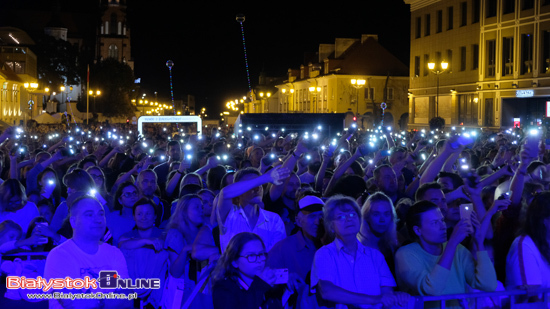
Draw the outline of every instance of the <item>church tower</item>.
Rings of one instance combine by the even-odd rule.
[[[121,62],[128,64],[134,70],[134,63],[131,56],[130,30],[127,23],[126,14],[126,0],[100,0],[102,16],[101,17],[101,23],[98,32],[97,38],[96,59],[101,60],[109,58],[113,58]]]

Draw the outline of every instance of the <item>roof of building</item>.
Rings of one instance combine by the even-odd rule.
[[[19,82],[22,83],[23,81],[21,78],[8,67],[6,66],[2,63],[0,63],[0,74],[4,79],[15,82]]]
[[[18,28],[12,27],[0,27],[0,45],[16,46],[20,45],[25,46],[34,45],[35,43],[29,35],[24,31]]]
[[[386,76],[386,75],[395,76],[409,76],[409,68],[380,44],[376,38],[369,37],[362,42],[358,41],[348,48],[339,59],[341,59],[339,66],[340,70],[338,74],[359,75]]]

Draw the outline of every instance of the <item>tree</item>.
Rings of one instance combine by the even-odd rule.
[[[112,58],[108,58],[104,60],[97,62],[94,66],[90,68],[90,85],[91,89],[100,89],[102,92],[101,96],[97,98],[97,108],[98,112],[102,112],[105,116],[127,116],[132,115],[135,109],[130,102],[130,94],[134,86],[134,77],[132,69],[126,64],[118,61]]]
[[[431,119],[430,118],[429,124],[430,130],[443,130],[445,126],[445,122],[444,118],[438,116]]]
[[[68,42],[63,40],[59,40],[51,36],[45,34],[37,39],[37,43],[34,50],[37,56],[37,64],[38,78],[44,85],[53,89],[57,89],[61,85],[76,85],[80,83],[81,79],[78,73],[77,61],[78,57],[78,50]]]

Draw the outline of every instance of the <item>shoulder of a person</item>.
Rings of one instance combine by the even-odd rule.
[[[525,249],[533,249],[538,250],[538,249],[532,238],[528,235],[521,235],[517,237],[516,237],[513,242],[511,246],[511,250],[509,251],[519,251],[520,248]]]
[[[332,254],[336,252],[337,252],[337,247],[335,242],[336,240],[324,246],[323,246],[316,251],[315,256],[331,255]]]
[[[401,247],[396,251],[396,255],[406,255],[411,254],[415,252],[418,252],[420,246],[419,245],[417,242],[413,242],[411,243]]]
[[[57,246],[56,246],[48,253],[47,258],[47,259],[60,258],[66,258],[68,252],[73,252],[76,248],[76,244],[72,241],[70,239],[66,241]]]
[[[107,243],[103,242],[100,245],[100,249],[104,252],[102,253],[113,254],[122,254],[122,251],[117,247]]]
[[[265,217],[269,220],[282,220],[278,214],[274,212],[268,210],[262,209],[260,209],[260,211],[263,215]]]
[[[238,284],[236,281],[229,277],[226,277],[221,280],[219,280],[213,285],[213,289],[221,289],[228,290],[233,289],[238,290],[239,288]]]

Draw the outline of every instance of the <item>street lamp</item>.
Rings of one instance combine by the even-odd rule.
[[[428,65],[429,70],[437,76],[436,99],[436,117],[438,117],[438,109],[439,103],[438,99],[439,95],[439,75],[445,72],[448,68],[448,64],[446,61],[442,61],[437,68],[435,62],[429,62]]]
[[[359,89],[364,87],[366,83],[366,80],[364,79],[351,79],[351,83],[354,88],[356,88],[356,101],[357,107],[356,105],[357,112],[357,116],[359,116],[359,94],[358,96]],[[373,111],[374,113],[374,110]]]
[[[94,114],[96,111],[96,96],[102,95],[100,90],[96,90],[94,93],[94,90],[89,90],[88,94],[90,95],[88,96],[93,96],[94,100],[93,109]],[[88,121],[89,115],[88,117],[89,111],[89,104],[87,104],[87,123],[88,125]]]
[[[31,112],[31,119],[33,115],[32,113],[32,110],[35,103],[32,99],[32,95],[34,91],[38,88],[38,83],[24,83],[24,87],[30,95],[30,98],[28,102],[27,101],[29,108],[28,108]],[[26,111],[25,113],[25,126],[26,124]]]
[[[311,86],[313,87],[309,87],[309,90],[312,96],[314,102],[313,107],[313,109],[314,113],[318,113],[318,105],[317,107],[318,100],[316,100],[317,96],[320,92],[321,91],[321,87],[315,87]]]

